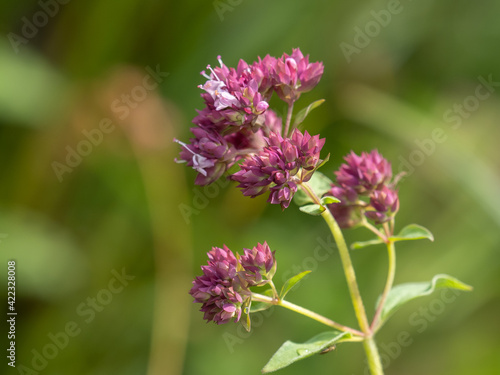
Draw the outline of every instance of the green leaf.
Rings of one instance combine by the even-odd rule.
[[[311,111],[319,106],[325,102],[324,98],[319,100],[315,101],[310,104],[305,108],[299,111],[295,117],[294,123],[292,128],[295,128],[303,122],[309,113]]]
[[[322,197],[325,193],[329,191],[333,182],[330,179],[320,172],[316,171],[308,182],[308,184],[314,192],[318,197]],[[312,199],[301,189],[298,189],[294,196],[293,200],[298,206],[302,206],[308,203],[314,203]]]
[[[272,357],[262,370],[262,373],[266,373],[273,372],[288,366],[293,363],[319,353],[337,343],[347,340],[353,336],[350,333],[337,331],[328,331],[317,335],[303,343],[296,343],[289,341],[285,342]]]
[[[372,240],[355,242],[352,244],[351,245],[351,249],[354,250],[360,249],[365,247],[375,245],[384,243],[380,238],[376,238]]]
[[[303,190],[299,188],[295,194],[293,198],[294,203],[298,205],[298,206],[302,206],[309,203],[313,203],[313,201]]]
[[[430,231],[424,227],[416,224],[410,224],[405,227],[396,235],[389,238],[390,240],[397,241],[412,240],[425,239],[429,239],[430,241],[434,241],[434,237]]]
[[[323,160],[317,165],[315,169],[316,169],[316,170],[320,168],[329,161],[330,157],[330,153],[329,153],[324,160]]]
[[[326,196],[322,198],[321,197],[321,201],[322,205],[325,205],[335,203],[339,203],[340,201],[339,199],[332,196]]]
[[[433,277],[433,279],[429,282],[406,283],[395,286],[390,290],[381,313],[380,322],[380,326],[397,310],[404,304],[416,298],[426,296],[432,294],[435,290],[448,288],[467,291],[471,291],[472,287],[463,283],[457,279],[445,274],[440,274]],[[379,304],[380,298],[377,304]]]
[[[309,185],[318,197],[322,197],[324,194],[330,190],[333,183],[329,178],[322,173],[317,171],[316,171],[308,182]]]
[[[242,306],[242,316],[240,320],[241,323],[244,328],[249,332],[251,329],[251,321],[250,317],[251,299],[247,299]]]
[[[310,215],[315,216],[321,215],[321,213],[325,211],[325,208],[323,206],[316,204],[311,204],[307,205],[299,207],[299,210]]]
[[[300,273],[288,279],[283,286],[280,294],[280,298],[283,299],[290,290],[298,283],[308,274],[312,271],[308,270]]]

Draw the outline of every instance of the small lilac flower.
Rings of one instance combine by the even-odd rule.
[[[259,90],[259,85],[263,78],[251,69],[253,68],[241,59],[236,69],[226,67],[222,61],[220,56],[218,56],[220,66],[213,69],[208,64],[207,68],[211,72],[209,76],[203,70],[201,73],[207,80],[205,84],[198,86],[206,92],[201,95],[205,101],[206,106],[193,121],[197,124],[206,126],[211,123],[225,133],[237,131],[242,127],[248,127],[256,131],[263,124],[263,117],[261,116],[267,109],[269,105]]]
[[[180,159],[175,160],[179,163],[186,163],[200,174],[196,177],[195,183],[199,185],[206,185],[211,183],[218,179],[235,161],[235,156],[234,149],[221,136],[214,132],[211,132],[199,127],[190,129],[196,138],[190,139],[191,144],[187,144],[175,139],[173,140],[178,143],[183,147],[180,153]]]
[[[275,68],[275,90],[280,98],[290,104],[297,100],[301,93],[309,91],[317,85],[322,76],[324,68],[322,62],[309,63],[309,56],[304,57],[299,48],[293,50],[291,55],[284,54],[281,58],[277,60]]]
[[[396,214],[399,209],[399,201],[397,191],[392,189],[388,186],[384,186],[381,190],[376,190],[371,194],[370,199],[370,204],[374,211],[369,210],[365,212],[365,216],[375,222],[375,224],[381,224],[388,221]]]
[[[260,286],[268,282],[263,280],[264,276],[268,280],[272,279],[273,276],[276,269],[276,262],[273,251],[272,253],[266,241],[264,244],[259,244],[251,249],[244,249],[244,255],[239,258],[240,262],[244,270],[241,273],[247,283],[251,286]]]
[[[193,296],[195,303],[202,303],[202,307],[200,311],[204,312],[204,319],[208,321],[213,321],[218,324],[223,324],[229,322],[233,317],[237,323],[242,315],[242,306],[250,297],[251,293],[242,284],[242,282],[237,272],[239,265],[234,253],[224,245],[223,248],[214,247],[208,254],[208,265],[202,267],[203,275],[195,278],[193,285],[189,293]]]
[[[372,191],[380,188],[391,180],[392,174],[391,164],[374,149],[370,154],[364,152],[359,156],[352,152],[344,158],[347,164],[342,164],[339,171],[335,172],[338,184],[344,186],[349,186],[355,190],[360,194],[369,193]]]
[[[354,189],[344,186],[342,187],[334,185],[326,195],[332,196],[340,200],[341,202],[329,204],[328,207],[333,215],[339,226],[344,229],[354,227],[360,223],[362,219],[362,206],[358,202],[358,195]]]

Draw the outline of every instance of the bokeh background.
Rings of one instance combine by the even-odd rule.
[[[17,260],[17,369],[9,368],[3,356],[1,373],[158,375],[257,374],[283,340],[303,341],[324,330],[318,323],[280,308],[254,318],[255,329],[248,335],[236,325],[206,325],[187,292],[212,246],[228,245],[234,252],[267,240],[279,259],[277,284],[292,272],[310,269],[314,271],[289,299],[345,324],[355,324],[337,252],[318,258],[314,250],[329,237],[322,219],[305,216],[293,205],[284,212],[260,199],[249,200],[224,180],[210,190],[194,187],[195,172],[172,162],[180,148],[171,139],[189,139],[190,122],[202,104],[197,85],[204,81],[199,72],[221,55],[227,66],[235,66],[240,58],[251,62],[268,53],[277,57],[297,46],[326,67],[321,83],[296,104],[297,110],[322,97],[327,101],[307,118],[305,128],[328,139],[323,152],[333,155],[322,171],[329,176],[350,149],[359,152],[376,148],[393,163],[394,170],[410,172],[400,186],[401,209],[397,219],[398,228],[413,222],[429,227],[437,240],[398,244],[396,283],[430,280],[435,273],[448,273],[474,286],[474,293],[460,293],[452,302],[437,295],[413,302],[401,309],[378,336],[389,374],[500,374],[500,177],[499,126],[500,112],[500,43],[499,2],[409,0],[368,2],[227,0],[213,1],[101,0],[19,1],[7,0],[0,2],[0,265],[2,280],[6,279],[8,258]],[[280,371],[284,374],[365,374],[362,345],[345,344],[328,354],[302,361]],[[352,253],[365,303],[370,314],[384,283],[387,261],[383,246]],[[346,232],[348,242],[371,237],[360,229]],[[2,326],[2,349],[8,348],[7,327]],[[404,347],[396,344],[401,333],[406,336]],[[94,144],[87,143],[87,134],[93,134]],[[156,81],[146,77],[156,70]],[[6,281],[0,294],[6,299]],[[71,337],[63,333],[70,323]],[[276,101],[277,111],[285,109]]]

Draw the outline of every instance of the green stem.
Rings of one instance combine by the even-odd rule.
[[[312,311],[284,300],[280,299],[276,299],[271,297],[256,293],[252,293],[252,300],[255,301],[271,303],[271,304],[281,306],[288,309],[308,317],[330,327],[344,332],[348,332],[354,335],[359,336],[364,336],[363,332],[357,330],[343,325],[325,317]]]
[[[292,116],[294,103],[293,102],[289,104],[288,109],[286,120],[285,129],[283,135],[284,137],[288,137],[288,134]]]
[[[321,214],[331,231],[337,244],[349,289],[356,316],[361,329],[365,335],[363,344],[367,358],[370,371],[372,375],[383,375],[383,371],[378,350],[373,338],[373,333],[369,325],[366,313],[358,287],[354,270],[346,243],[340,228],[328,208]]]
[[[273,293],[273,295],[275,299],[279,299],[279,295],[275,286],[272,280],[268,280],[270,286],[271,286]]]
[[[367,356],[369,369],[372,375],[383,375],[383,371],[378,350],[375,342],[373,338],[373,332],[369,324],[364,306],[358,286],[355,273],[346,243],[341,230],[329,209],[325,209],[321,214],[330,229],[338,248],[348,286],[352,302],[358,323],[364,335],[363,345]],[[299,185],[310,198],[317,204],[321,204],[319,198],[307,183],[303,183]]]
[[[366,219],[363,219],[362,225],[366,228],[371,231],[376,235],[383,241],[386,243],[387,243],[387,236],[383,234],[374,226],[366,221]]]
[[[323,211],[321,215],[329,227],[333,235],[336,242],[343,267],[348,286],[356,316],[361,329],[365,334],[370,335],[371,333],[366,313],[359,290],[354,269],[351,260],[348,249],[340,228],[329,210]]]
[[[388,263],[389,265],[388,270],[388,274],[386,284],[384,290],[377,308],[370,328],[374,333],[379,326],[380,322],[379,322],[382,310],[386,301],[388,294],[392,287],[395,275],[396,261],[395,247],[393,241],[389,241],[387,244],[388,256]]]
[[[367,360],[370,371],[372,375],[384,375],[383,370],[378,349],[373,337],[366,337],[363,343],[364,348],[367,356]]]

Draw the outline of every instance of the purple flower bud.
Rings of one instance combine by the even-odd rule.
[[[273,251],[272,253],[266,241],[264,244],[259,244],[255,247],[251,249],[244,249],[244,255],[239,259],[244,270],[240,272],[247,283],[251,286],[259,286],[263,285],[268,281],[263,281],[264,277],[269,280],[274,276],[276,262]]]
[[[375,222],[375,224],[381,224],[388,221],[396,214],[399,209],[399,201],[397,191],[392,189],[385,185],[381,190],[376,190],[371,194],[370,199],[370,204],[373,209],[366,212],[365,216]]]
[[[214,247],[208,254],[208,265],[202,267],[203,275],[195,278],[193,285],[189,293],[193,296],[195,303],[202,303],[202,307],[200,311],[204,312],[204,319],[208,321],[213,321],[218,324],[223,324],[228,322],[234,318],[236,322],[240,319],[242,311],[242,306],[251,295],[250,291],[243,287],[242,282],[237,272],[239,265],[234,253],[224,245],[223,248]]]
[[[342,164],[339,171],[335,172],[339,185],[348,186],[355,190],[360,194],[368,194],[372,191],[380,188],[391,180],[392,174],[391,164],[385,159],[374,149],[370,154],[364,152],[359,156],[352,152],[344,158],[348,164]]]
[[[264,112],[265,111],[266,111],[269,106],[269,104],[265,101],[261,101],[255,106],[256,110],[259,114]]]

